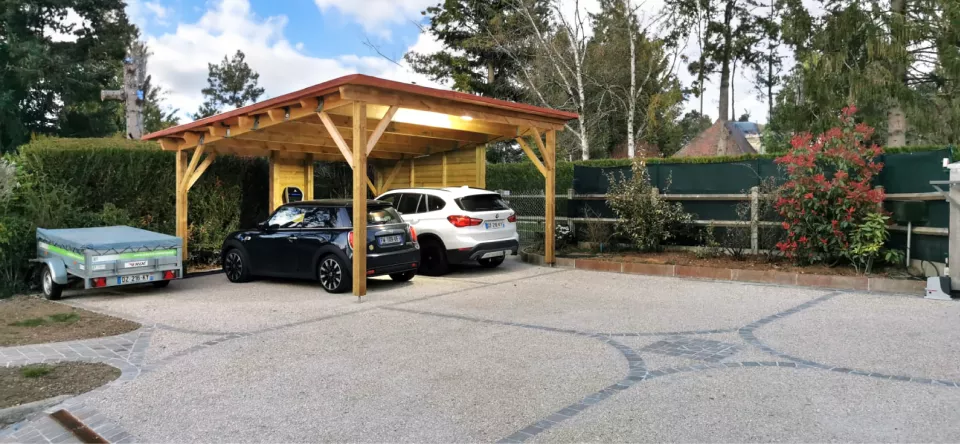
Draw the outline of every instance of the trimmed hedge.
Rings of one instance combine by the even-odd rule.
[[[56,228],[114,225],[129,225],[167,234],[175,234],[175,153],[161,151],[156,143],[114,139],[73,139],[41,138],[21,147],[19,155],[11,158],[17,164],[19,185],[11,198],[0,204],[0,280],[9,291],[23,289],[32,277],[30,258],[35,256],[35,227]],[[192,262],[214,262],[226,233],[244,227],[250,227],[267,216],[268,168],[265,159],[225,156],[218,158],[190,191],[188,253]]]

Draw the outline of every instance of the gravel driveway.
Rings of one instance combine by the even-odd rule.
[[[835,292],[789,287],[623,275],[530,266],[511,259],[500,270],[466,269],[442,278],[418,277],[406,284],[374,279],[362,304],[350,295],[328,295],[311,283],[280,281],[229,284],[222,275],[190,278],[161,291],[149,289],[75,294],[66,303],[144,323],[139,335],[150,340],[118,382],[69,401],[65,406],[122,441],[179,442],[457,442],[524,441],[561,442],[604,441],[960,441],[960,303],[922,300],[916,297]],[[0,439],[46,440],[28,424]]]

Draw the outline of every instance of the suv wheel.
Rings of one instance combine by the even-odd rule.
[[[500,257],[495,257],[483,259],[477,259],[480,265],[485,268],[494,268],[502,264],[505,260],[505,256],[498,256]]]
[[[449,271],[449,265],[447,261],[445,246],[440,241],[432,239],[421,240],[421,263],[419,269],[419,273],[430,276],[439,276],[445,274]]]
[[[224,257],[223,269],[226,276],[230,282],[237,283],[247,282],[250,278],[249,262],[244,252],[237,248],[231,248]]]
[[[351,276],[346,270],[344,263],[335,255],[331,254],[321,258],[318,268],[318,279],[325,290],[330,293],[340,293],[346,291],[351,285]]]

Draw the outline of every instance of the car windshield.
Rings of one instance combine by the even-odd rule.
[[[499,194],[491,193],[463,197],[455,200],[460,208],[465,211],[498,211],[510,209],[509,207]]]

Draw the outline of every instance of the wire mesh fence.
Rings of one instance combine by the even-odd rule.
[[[520,239],[521,248],[542,246],[544,241],[546,205],[546,197],[542,190],[529,192],[503,194],[503,198],[517,214],[517,229]],[[557,195],[555,200],[556,208],[556,225],[567,225],[567,206],[569,199],[567,195]]]

